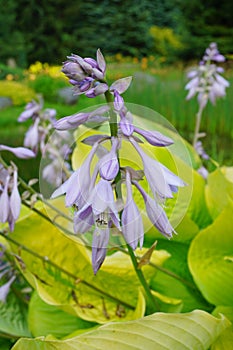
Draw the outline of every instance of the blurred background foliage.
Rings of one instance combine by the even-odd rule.
[[[80,0],[74,1],[56,0],[0,0],[1,9],[0,16],[0,62],[6,63],[9,58],[14,58],[18,66],[27,66],[36,61],[58,64],[71,52],[82,52],[82,56],[93,56],[98,45],[106,55],[114,55],[119,53],[123,55],[141,58],[150,55],[165,55],[168,62],[172,62],[178,59],[186,60],[201,57],[205,48],[213,40],[217,42],[223,54],[232,54],[233,40],[233,26],[232,22],[233,2],[228,0],[224,0],[220,3],[215,0],[194,0],[190,1],[182,0],[146,0],[142,1],[136,0]]]

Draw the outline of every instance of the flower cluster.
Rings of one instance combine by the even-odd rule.
[[[30,148],[37,154],[39,150],[43,156],[49,158],[49,164],[43,169],[42,176],[48,183],[53,184],[60,185],[62,181],[66,180],[69,174],[70,166],[67,161],[71,152],[69,145],[71,141],[69,132],[61,131],[54,133],[52,139],[49,138],[51,130],[56,122],[56,110],[48,108],[43,110],[43,101],[41,98],[39,102],[33,101],[27,104],[24,111],[20,115],[18,119],[19,122],[23,122],[29,119],[33,120],[33,125],[29,127],[24,139],[24,146]],[[59,172],[62,164],[62,168],[61,177]]]
[[[19,216],[20,212],[21,204],[21,199],[18,188],[18,174],[16,166],[12,162],[12,166],[5,168],[0,162],[0,222],[4,223],[8,222],[10,230],[13,231],[14,229],[15,222]],[[30,150],[23,147],[17,147],[15,148],[3,145],[0,145],[0,151],[9,151],[19,158],[24,159],[35,157],[35,154]]]
[[[224,56],[219,53],[216,43],[211,43],[209,47],[206,50],[202,60],[199,65],[196,69],[192,69],[187,75],[190,80],[185,87],[189,92],[186,98],[189,100],[197,94],[198,102],[202,110],[206,105],[209,99],[212,104],[215,104],[217,98],[225,96],[225,91],[228,86],[229,88],[229,82],[220,75],[225,71],[222,67],[217,66],[216,63],[224,62],[225,60]]]
[[[97,96],[103,93],[108,90],[107,84],[103,81],[105,76],[106,64],[103,56],[100,50],[97,50],[96,60],[92,58],[83,58],[77,55],[73,54],[69,56],[67,61],[63,64],[62,72],[69,78],[69,82],[74,86],[74,92],[76,95],[85,94],[87,97],[92,98]]]
[[[18,118],[18,122],[24,122],[29,119],[32,119],[33,124],[28,130],[25,136],[24,141],[24,146],[30,148],[36,153],[37,153],[39,149],[43,153],[44,148],[46,143],[46,139],[52,127],[53,122],[55,122],[56,110],[52,109],[47,109],[43,110],[43,102],[41,99],[39,102],[33,101],[29,102],[26,106],[24,111],[20,115]]]
[[[132,186],[135,186],[143,198],[148,216],[155,227],[165,236],[171,238],[174,231],[163,208],[163,204],[167,198],[172,198],[174,192],[178,192],[178,187],[186,185],[182,180],[163,165],[146,154],[140,145],[143,141],[140,136],[153,146],[163,147],[171,145],[173,141],[168,137],[155,130],[151,131],[146,131],[135,126],[133,122],[133,115],[127,110],[122,95],[127,89],[131,82],[131,77],[119,79],[109,87],[103,76],[106,65],[103,57],[98,49],[97,54],[97,62],[91,59],[83,59],[73,54],[73,63],[67,62],[63,71],[71,79],[71,83],[77,88],[74,81],[78,82],[78,90],[85,90],[86,95],[96,87],[88,87],[87,81],[95,80],[94,86],[104,83],[104,91],[108,104],[90,113],[80,113],[60,119],[53,125],[60,130],[71,129],[90,121],[94,118],[100,122],[108,120],[110,124],[111,135],[94,135],[86,138],[82,141],[92,147],[83,164],[53,193],[52,198],[65,193],[66,206],[76,207],[74,215],[74,232],[79,233],[84,233],[94,228],[92,247],[92,261],[94,273],[98,271],[105,258],[111,228],[113,227],[119,230],[133,250],[138,246],[142,247],[144,235],[143,221],[139,210],[133,198]],[[123,138],[138,152],[143,164],[143,171],[138,171],[129,166],[121,167],[119,155]],[[153,197],[146,193],[139,183],[145,176],[150,187]],[[117,187],[124,185],[126,189],[126,195],[124,199]],[[93,172],[91,174],[91,165],[95,154],[98,160]],[[111,147],[109,151],[104,145],[111,142]]]

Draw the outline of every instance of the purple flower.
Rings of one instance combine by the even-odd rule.
[[[124,135],[128,137],[132,135],[135,129],[133,125],[127,118],[128,117],[122,117],[119,123],[120,128],[123,134]]]
[[[167,198],[172,198],[173,196],[172,192],[176,192],[179,186],[185,186],[185,183],[181,179],[160,163],[150,157],[142,150],[134,139],[130,136],[130,141],[135,148],[139,154],[142,160],[144,168],[144,172],[152,191],[155,198],[163,201]]]
[[[217,46],[217,44],[213,42],[214,43],[211,43],[207,49],[206,49],[204,57],[203,55],[203,60],[206,61],[224,62],[225,61],[225,57],[221,54],[219,52]]]
[[[62,118],[54,123],[54,128],[58,130],[67,130],[76,128],[81,125],[87,122],[93,122],[100,123],[106,121],[107,118],[103,116],[109,109],[109,105],[104,105],[89,113],[79,113],[69,116]]]
[[[10,230],[13,231],[14,229],[15,222],[18,218],[20,213],[21,204],[21,200],[18,189],[17,176],[17,171],[15,168],[13,172],[13,177],[2,167],[0,167],[0,179],[1,183],[0,192],[0,222],[4,223],[8,222]]]
[[[218,67],[214,62],[223,62],[225,59],[223,55],[219,54],[216,43],[212,43],[208,49],[207,49],[202,61],[196,69],[192,69],[187,75],[190,80],[185,87],[186,90],[190,90],[186,98],[188,100],[195,96],[197,94],[199,106],[202,110],[206,105],[209,99],[212,104],[215,104],[217,98],[226,96],[225,90],[230,85],[228,81],[222,77],[219,73],[223,73],[224,71],[223,67]]]
[[[89,197],[85,203],[80,210],[75,213],[74,222],[74,231],[79,233],[83,233],[87,232],[91,228],[94,223],[99,227],[110,227],[110,222],[113,222],[116,227],[120,229],[119,221],[120,221],[116,205],[114,199],[111,183],[101,178],[100,180],[91,192],[90,190]]]
[[[74,93],[78,95],[85,93],[86,97],[94,97],[101,94],[105,92],[108,88],[107,84],[103,83],[103,80],[105,76],[106,64],[103,56],[100,50],[98,48],[96,55],[96,61],[92,58],[83,58],[77,55],[72,54],[71,56],[68,56],[68,61],[65,62],[63,66],[62,71],[69,79],[70,83],[74,86]]]
[[[11,285],[14,281],[16,277],[14,276],[12,276],[9,281],[8,281],[4,284],[1,286],[0,287],[0,301],[4,303],[6,302],[7,296],[9,293]]]
[[[42,104],[40,103],[34,102],[36,101],[31,101],[26,105],[24,113],[23,111],[18,118],[18,122],[23,122],[30,118],[34,118],[38,117],[39,113],[40,112],[42,108]]]
[[[90,98],[93,98],[97,96],[105,93],[108,89],[108,85],[105,83],[98,83],[94,84],[94,87],[93,87],[86,92],[85,95]]]
[[[100,176],[104,179],[110,181],[114,179],[118,173],[119,171],[119,163],[117,155],[117,150],[119,147],[119,143],[118,138],[112,137],[112,147],[109,153],[108,153],[100,159],[99,164],[98,162]]]
[[[121,96],[117,90],[114,90],[114,100],[113,105],[114,103],[114,109],[117,111],[121,111],[124,107],[124,100],[122,96]]]
[[[134,131],[144,137],[147,141],[149,143],[154,146],[161,147],[168,146],[174,143],[173,140],[168,137],[157,131],[146,131],[137,127],[134,127]]]
[[[29,148],[33,150],[36,154],[38,150],[39,136],[39,131],[38,126],[40,121],[37,117],[34,123],[28,130],[26,133],[24,140],[24,146]]]
[[[122,225],[122,231],[126,241],[132,248],[134,251],[137,247],[139,241],[142,248],[144,236],[144,231],[142,219],[140,212],[133,199],[131,184],[131,179],[130,175],[128,171],[126,171],[126,180],[127,194],[126,203],[122,213],[121,219]]]
[[[164,210],[155,200],[155,199],[151,198],[144,190],[135,180],[134,182],[133,182],[140,192],[142,194],[146,207],[147,214],[150,220],[153,224],[165,237],[170,238],[172,237],[173,232],[175,232],[168,219],[166,214]]]
[[[22,159],[26,159],[35,157],[35,153],[33,151],[23,147],[11,147],[4,145],[0,145],[0,151],[8,151],[12,153],[17,157]]]
[[[92,265],[94,273],[95,274],[97,273],[103,262],[106,256],[108,242],[109,240],[109,229],[108,227],[104,228],[96,227],[94,233],[93,232],[92,251]]]

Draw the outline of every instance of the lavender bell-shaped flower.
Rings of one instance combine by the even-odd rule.
[[[17,157],[22,159],[26,159],[35,157],[35,153],[31,150],[23,147],[11,147],[4,145],[0,145],[0,151],[8,151],[12,153]]]
[[[140,247],[142,247],[143,243],[144,235],[144,231],[142,219],[140,212],[134,201],[132,193],[131,179],[130,174],[127,170],[126,173],[126,178],[127,196],[126,203],[122,213],[121,219],[122,227],[122,231],[126,241],[131,247],[134,251],[137,247],[138,245],[138,241],[140,243]]]
[[[164,210],[155,200],[155,199],[151,198],[144,190],[135,180],[134,182],[133,182],[140,192],[142,194],[146,207],[147,214],[150,220],[153,224],[165,237],[170,238],[172,237],[173,232],[175,232],[168,219],[166,214]]]
[[[117,150],[119,146],[119,142],[117,137],[112,137],[112,147],[109,153],[108,153],[100,159],[98,166],[99,166],[99,171],[100,175],[103,179],[111,181],[112,180],[117,176],[119,169],[119,163],[117,155]]]
[[[148,156],[139,146],[135,140],[131,136],[130,141],[135,148],[139,154],[142,160],[144,167],[144,171],[145,175],[153,193],[154,197],[159,200],[162,201],[167,198],[172,198],[173,196],[172,192],[176,192],[178,187],[185,186],[185,184],[181,179],[160,163]]]
[[[174,143],[174,141],[168,137],[157,131],[148,131],[141,129],[137,127],[134,127],[134,131],[144,137],[147,141],[149,143],[154,146],[161,147],[169,146],[170,145]]]
[[[17,276],[12,276],[9,281],[8,281],[4,284],[1,286],[0,287],[0,301],[4,303],[6,302],[7,296],[9,293],[11,285],[14,281],[16,277]]]
[[[20,115],[18,118],[18,122],[23,122],[29,119],[30,118],[34,118],[38,117],[39,113],[42,108],[42,104],[40,102],[40,104],[34,101],[30,101],[26,106],[25,109]]]
[[[105,259],[107,250],[107,247],[109,239],[109,229],[108,227],[104,228],[96,227],[94,233],[93,232],[92,251],[92,265],[94,273],[95,274],[97,273]]]
[[[112,221],[117,228],[120,229],[119,221],[120,221],[113,194],[112,187],[109,181],[101,179],[90,193],[89,197],[86,202],[86,203],[79,211],[75,213],[74,224],[74,228],[75,232],[83,233],[89,230],[94,223],[99,226],[100,225],[106,228]]]
[[[13,231],[14,229],[15,222],[18,218],[20,213],[21,204],[21,200],[18,189],[17,178],[17,170],[15,169],[14,168],[13,179],[11,177],[8,172],[4,172],[0,180],[2,184],[0,190],[0,222],[4,223],[8,222],[10,230]],[[4,170],[4,168],[0,168],[0,172],[1,174]],[[9,192],[11,193],[9,196]]]
[[[53,124],[54,128],[58,130],[67,130],[76,128],[81,125],[87,123],[85,122],[90,122],[101,123],[107,120],[108,119],[102,115],[107,112],[109,110],[109,106],[105,105],[104,105],[91,112],[87,113],[77,113],[60,119]]]
[[[207,48],[202,60],[199,65],[196,69],[192,69],[186,76],[191,80],[186,84],[185,89],[189,91],[186,99],[189,100],[197,94],[199,106],[202,110],[206,105],[209,99],[214,106],[217,98],[224,97],[226,94],[225,90],[231,84],[219,74],[224,72],[224,70],[222,67],[218,67],[214,62],[224,62],[225,60],[224,56],[219,53],[216,43],[211,43],[209,47]]]
[[[54,198],[63,194],[66,193],[66,206],[72,206],[74,204],[81,208],[86,201],[89,195],[91,179],[90,174],[90,166],[93,158],[96,152],[99,143],[95,143],[92,148],[90,152],[84,161],[80,168],[79,168],[72,174],[68,180],[64,183],[52,194],[51,198]]]

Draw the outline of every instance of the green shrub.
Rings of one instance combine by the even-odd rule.
[[[54,102],[56,98],[57,92],[60,88],[67,86],[67,82],[64,79],[60,78],[54,78],[46,74],[40,74],[36,76],[35,80],[33,80],[29,81],[29,86],[37,93],[42,94],[45,100],[49,101]]]
[[[17,67],[12,67],[2,64],[0,64],[0,80],[6,79],[9,76],[13,77],[12,78],[12,80],[20,80],[24,78],[24,72],[21,68]]]
[[[156,26],[152,26],[150,29],[150,34],[154,41],[153,46],[154,53],[167,57],[170,56],[174,56],[176,52],[182,48],[182,45],[178,37],[171,28],[163,27],[163,28]]]

